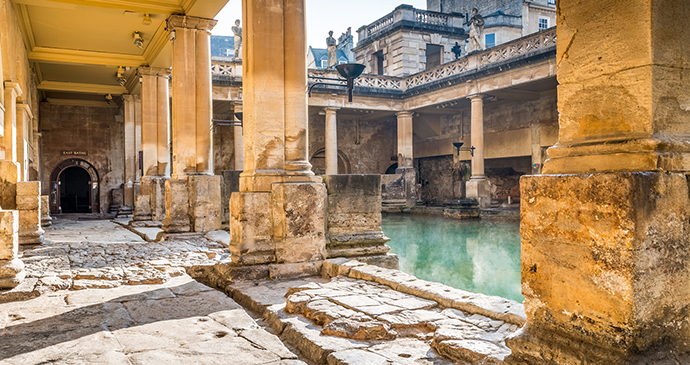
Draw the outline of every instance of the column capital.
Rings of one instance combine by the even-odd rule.
[[[125,102],[132,102],[136,99],[134,99],[134,95],[130,94],[123,94],[122,97]]]
[[[141,67],[137,68],[137,74],[143,76],[152,76],[169,77],[171,74],[171,70],[168,68],[145,67],[144,67]]]
[[[340,107],[326,107],[322,109],[327,113],[337,113],[337,111],[341,109]]]
[[[179,15],[172,15],[167,19],[168,28],[172,30],[184,28],[185,29],[193,29],[206,31],[210,32],[214,27],[216,25],[217,21],[213,19],[202,18],[198,17]]]
[[[401,112],[397,112],[396,115],[398,118],[405,117],[413,117],[414,112],[412,111],[399,111]]]
[[[483,101],[486,96],[485,94],[481,94],[480,93],[476,94],[468,95],[467,98],[471,100],[473,102]]]
[[[27,113],[30,119],[34,118],[33,117],[33,114],[30,107],[27,103],[17,103],[16,105],[16,109],[18,113],[23,113],[21,112]]]
[[[11,91],[15,93],[15,96],[19,96],[22,95],[22,90],[19,84],[18,83],[6,81],[4,84],[5,91]]]

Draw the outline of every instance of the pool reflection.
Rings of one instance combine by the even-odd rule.
[[[440,282],[464,290],[492,295],[496,295],[522,302],[523,298],[520,287],[520,248],[519,223],[510,221],[456,220],[425,216],[389,214],[383,216],[382,228],[385,233],[392,240],[388,243],[400,259],[400,269],[421,279]]]

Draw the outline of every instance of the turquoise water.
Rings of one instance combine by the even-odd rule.
[[[439,282],[460,289],[492,295],[496,295],[521,302],[525,299],[521,294],[520,251],[519,222],[475,220],[456,220],[437,217],[392,214],[383,216],[382,229],[390,239],[391,252],[399,255],[401,271],[412,274],[421,279]]]

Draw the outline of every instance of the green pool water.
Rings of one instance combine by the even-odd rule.
[[[525,299],[521,294],[520,251],[519,222],[476,220],[456,220],[425,216],[389,214],[383,216],[382,227],[385,234],[391,238],[390,245],[393,253],[399,255],[401,271],[412,274],[421,279],[439,282],[460,289],[492,295],[496,295],[521,302]]]

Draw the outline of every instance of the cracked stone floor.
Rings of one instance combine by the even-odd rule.
[[[105,220],[83,221],[58,218],[46,231],[46,244],[23,250],[22,255],[27,267],[28,276],[23,289],[26,296],[19,300],[0,304],[0,364],[257,364],[290,365],[305,364],[276,337],[265,330],[237,303],[224,294],[195,281],[185,274],[184,266],[214,264],[225,259],[228,250],[210,241],[188,242],[148,243],[124,228]]]

